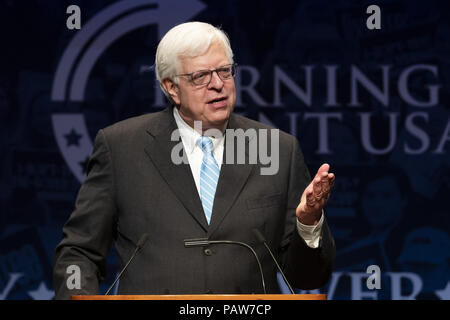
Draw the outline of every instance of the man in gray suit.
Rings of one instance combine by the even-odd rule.
[[[159,43],[155,60],[157,79],[172,105],[163,111],[124,120],[98,132],[86,177],[77,197],[75,209],[63,229],[63,238],[55,252],[54,281],[56,298],[66,299],[75,294],[98,294],[98,283],[105,275],[106,258],[113,242],[118,254],[119,263],[122,268],[131,257],[142,234],[148,234],[148,240],[121,277],[118,292],[122,294],[152,294],[263,293],[256,260],[247,248],[236,245],[216,244],[190,248],[185,246],[184,239],[205,238],[211,241],[228,240],[243,242],[253,247],[260,259],[268,293],[279,293],[276,268],[268,252],[251,230],[258,229],[274,252],[292,285],[297,288],[312,289],[324,286],[331,276],[335,253],[335,245],[322,210],[328,199],[335,179],[327,164],[321,165],[312,182],[296,137],[232,113],[236,97],[234,80],[235,66],[228,38],[222,31],[206,23],[190,22],[173,27]],[[257,132],[268,132],[267,141],[274,141],[268,147],[276,157],[277,166],[274,172],[262,174],[268,163],[254,160],[253,139],[264,142],[263,135],[246,135],[240,147],[224,132],[245,133]],[[75,265],[81,276],[79,286],[68,286],[69,266]]]

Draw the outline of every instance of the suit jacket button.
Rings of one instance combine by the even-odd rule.
[[[204,254],[208,256],[211,256],[212,254],[212,250],[208,248],[204,250]]]

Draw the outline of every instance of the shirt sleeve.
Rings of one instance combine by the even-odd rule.
[[[300,223],[297,218],[297,229],[300,236],[300,237],[304,239],[306,243],[309,247],[314,249],[319,247],[320,238],[324,217],[324,213],[322,209],[322,214],[320,219],[317,225],[312,226],[308,225],[305,225],[301,223]]]

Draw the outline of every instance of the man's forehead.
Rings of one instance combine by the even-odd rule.
[[[192,57],[181,56],[179,59],[181,71],[184,73],[188,73],[193,72],[199,70],[215,68],[231,63],[227,57],[225,49],[220,45],[212,44],[204,54]]]

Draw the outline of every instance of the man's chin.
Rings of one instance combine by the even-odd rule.
[[[211,117],[207,119],[207,124],[205,125],[209,128],[216,128],[221,130],[225,129],[224,126],[225,126],[227,122],[229,117],[229,113],[225,113],[227,114],[219,117],[218,116],[214,117]]]
[[[216,109],[209,113],[208,118],[212,121],[216,122],[217,121],[227,121],[231,113],[231,111],[229,107],[225,107],[223,108]]]

